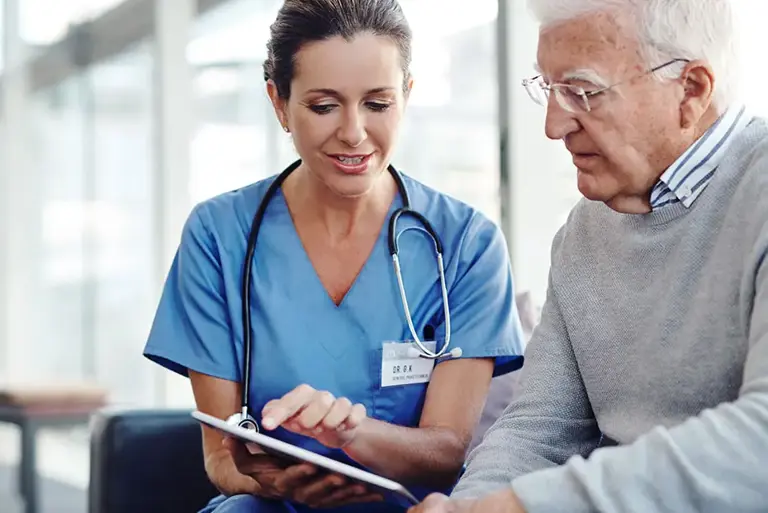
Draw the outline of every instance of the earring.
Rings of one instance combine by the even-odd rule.
[[[289,132],[289,128],[285,125],[283,126],[283,130],[287,133]]]

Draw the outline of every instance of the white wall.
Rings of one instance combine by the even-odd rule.
[[[766,89],[768,85],[768,69],[765,56],[766,38],[765,21],[768,15],[768,2],[755,0],[731,0],[734,10],[740,48],[740,68],[739,73],[741,80],[740,86],[741,98],[745,100],[752,112],[761,115],[768,115],[768,93]]]
[[[509,149],[512,186],[511,198],[512,214],[512,258],[518,290],[530,290],[536,303],[541,304],[545,297],[550,258],[551,241],[579,196],[575,181],[575,171],[568,153],[561,142],[548,140],[544,133],[544,108],[534,103],[521,85],[522,80],[535,74],[533,65],[535,61],[538,33],[537,26],[528,12],[525,0],[509,0],[509,56],[511,97],[509,117],[510,121]]]

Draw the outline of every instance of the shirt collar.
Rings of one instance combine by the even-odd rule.
[[[738,105],[728,108],[709,129],[698,139],[663,173],[651,192],[650,200],[652,211],[672,203],[682,202],[686,207],[690,207],[710,182],[729,145],[753,118],[747,114],[745,105]]]

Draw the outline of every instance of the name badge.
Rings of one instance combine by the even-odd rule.
[[[425,383],[429,382],[435,364],[434,360],[427,358],[408,356],[408,347],[414,347],[421,353],[419,345],[409,342],[385,342],[383,346],[381,376],[381,388],[386,387],[411,384]],[[436,342],[432,341],[421,344],[433,353],[436,348]]]

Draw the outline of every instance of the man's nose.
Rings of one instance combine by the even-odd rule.
[[[556,140],[564,139],[569,134],[579,130],[579,123],[576,117],[575,113],[568,111],[561,106],[553,93],[549,96],[546,108],[545,131],[546,136],[551,139]]]
[[[357,109],[349,109],[343,117],[341,126],[339,127],[338,136],[341,141],[353,148],[358,147],[367,137],[365,126],[365,119],[364,114],[360,113]]]

